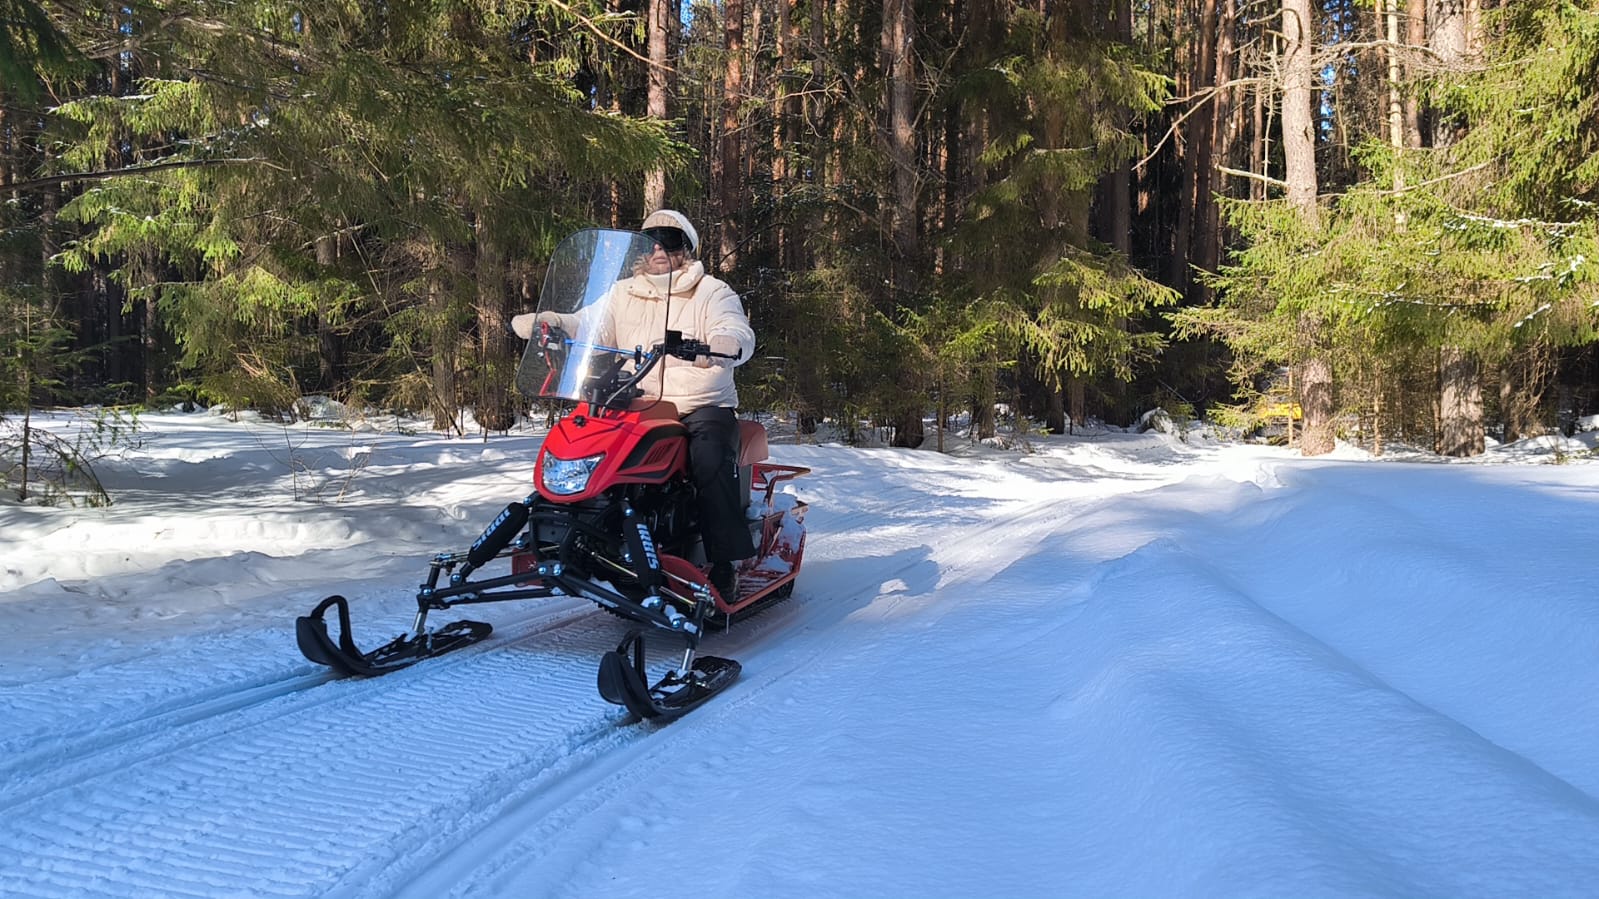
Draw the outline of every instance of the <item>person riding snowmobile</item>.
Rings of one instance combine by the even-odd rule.
[[[699,238],[688,218],[676,210],[662,209],[647,215],[639,230],[654,243],[651,251],[637,262],[633,276],[616,283],[602,314],[593,314],[593,307],[569,314],[548,311],[518,315],[511,320],[514,332],[530,340],[540,324],[549,324],[584,340],[623,348],[652,346],[670,330],[680,331],[683,338],[704,341],[716,356],[701,356],[691,362],[674,358],[664,360],[661,376],[643,385],[645,398],[672,402],[689,434],[689,469],[696,488],[705,555],[711,566],[708,578],[727,603],[737,596],[736,563],[756,553],[745,519],[738,473],[738,425],[734,412],[738,404],[733,369],[751,356],[755,338],[739,296],[727,283],[708,274],[696,256]]]

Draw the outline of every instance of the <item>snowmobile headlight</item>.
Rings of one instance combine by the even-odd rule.
[[[580,493],[586,489],[590,478],[605,454],[600,454],[573,460],[560,459],[546,451],[542,466],[542,476],[544,487],[552,493],[560,495],[570,495]]]

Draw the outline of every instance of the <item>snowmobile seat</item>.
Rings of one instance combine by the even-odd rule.
[[[753,481],[753,465],[767,459],[769,452],[766,429],[758,422],[741,419],[738,421],[739,437],[739,457],[738,468],[740,488],[744,506],[749,506]]]
[[[740,419],[739,424],[739,440],[740,444],[739,463],[740,467],[752,465],[768,458],[769,451],[766,428],[758,422]]]

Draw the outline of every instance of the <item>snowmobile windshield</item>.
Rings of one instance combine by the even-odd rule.
[[[610,406],[626,406],[630,397],[625,385],[655,346],[619,346],[616,339],[617,306],[629,302],[623,283],[644,271],[645,261],[657,244],[642,233],[603,229],[581,230],[562,241],[551,257],[538,304],[539,321],[519,366],[516,383],[522,394],[536,398],[581,401]],[[649,372],[645,378],[656,379],[659,372]],[[653,343],[665,340],[662,333]]]

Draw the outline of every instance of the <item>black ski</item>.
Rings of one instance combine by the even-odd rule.
[[[309,615],[297,618],[296,627],[297,644],[307,660],[328,666],[343,675],[372,676],[383,674],[482,640],[492,632],[492,626],[486,622],[456,621],[434,632],[409,637],[402,635],[368,653],[361,652],[353,640],[347,601],[340,595],[326,597]],[[333,642],[323,615],[332,606],[337,606],[340,631],[337,643]]]
[[[636,629],[623,638],[616,650],[606,653],[602,658],[598,673],[598,689],[605,701],[624,706],[640,719],[671,719],[692,710],[732,684],[741,673],[741,665],[734,660],[711,656],[698,656],[688,671],[672,670],[653,686],[649,686],[645,669],[644,632]]]

